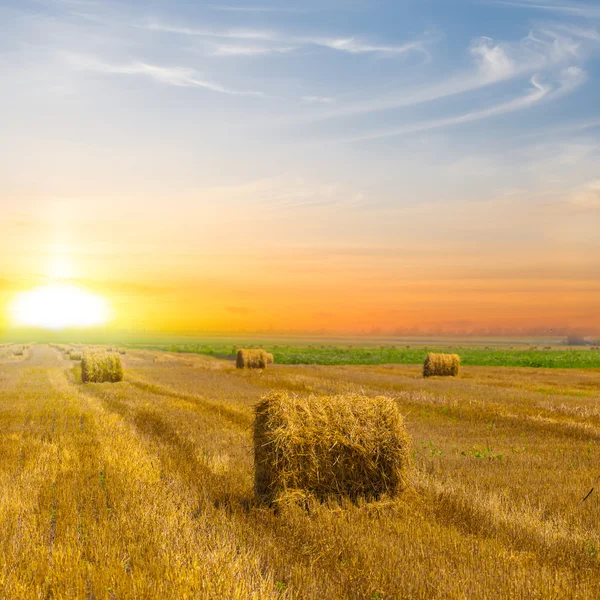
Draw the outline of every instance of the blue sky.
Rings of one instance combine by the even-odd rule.
[[[440,268],[456,277],[558,276],[593,279],[600,262],[600,2],[562,0],[442,0],[255,2],[48,0],[0,0],[0,112],[2,118],[0,194],[4,198],[5,272],[15,271],[15,223],[26,223],[38,241],[28,251],[26,268],[37,274],[36,262],[69,235],[71,247],[84,242],[104,276],[115,268],[101,267],[104,255],[118,253],[133,273],[149,269],[135,258],[161,247],[195,271],[205,269],[188,256],[210,255],[216,262],[228,260],[216,250],[226,238],[233,254],[288,254],[305,267],[310,256],[336,249],[348,256],[399,253],[422,257],[424,246],[442,250],[449,264]],[[414,277],[409,264],[392,265],[381,277]],[[142,224],[136,237],[124,233],[132,218]]]
[[[75,142],[95,141],[99,146],[137,137],[145,147],[165,141],[172,153],[189,155],[198,150],[199,138],[213,146],[209,159],[217,167],[204,174],[203,185],[242,183],[279,174],[272,162],[281,162],[281,172],[321,173],[326,158],[330,169],[322,178],[338,179],[349,163],[361,162],[364,184],[380,179],[376,163],[382,158],[427,152],[434,167],[450,158],[493,162],[496,170],[507,160],[507,148],[521,167],[521,148],[534,160],[551,148],[548,138],[562,144],[559,151],[576,152],[580,145],[597,140],[600,6],[594,3],[473,0],[460,2],[427,1],[298,3],[98,2],[91,0],[23,0],[1,4],[0,66],[6,93],[2,104],[10,132],[34,131],[37,140],[59,134]],[[507,186],[479,175],[464,192],[479,195],[481,184],[500,193]],[[513,172],[512,187],[527,185],[526,174]],[[308,154],[315,158],[313,163],[301,168],[297,162]],[[423,183],[411,164],[409,171],[417,186]],[[191,175],[174,172],[182,182]],[[166,157],[166,167],[178,158]],[[423,198],[432,197],[426,185]]]

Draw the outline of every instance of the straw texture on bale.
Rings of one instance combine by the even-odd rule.
[[[280,497],[299,491],[322,500],[329,498],[376,499],[384,494],[395,495],[407,485],[409,469],[409,439],[402,416],[393,400],[385,397],[370,398],[358,395],[347,395],[301,398],[291,397],[281,392],[273,392],[262,399],[256,407],[254,430],[255,476],[255,492],[259,500],[270,504],[277,503]]]
[[[457,376],[459,371],[460,363],[460,355],[455,354],[428,353],[423,366],[423,377],[438,376]]]
[[[241,349],[237,351],[236,362],[236,367],[239,369],[246,369],[244,368],[253,369],[265,369],[267,364],[267,353],[262,350]]]
[[[120,355],[84,352],[82,358],[82,382],[87,383],[119,382],[123,381],[124,373]]]

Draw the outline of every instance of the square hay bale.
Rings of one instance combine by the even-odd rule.
[[[438,376],[457,376],[459,371],[460,363],[460,355],[455,354],[428,353],[423,366],[423,377]]]
[[[81,367],[82,365],[82,383],[89,383],[118,382],[123,381],[124,373],[120,355],[116,354],[110,354],[94,353],[87,351],[83,353]]]
[[[263,350],[245,349],[241,349],[237,351],[236,362],[236,367],[239,369],[265,369],[267,365],[267,353]]]
[[[373,398],[357,395],[346,395],[298,398],[279,392],[273,392],[262,399],[256,407],[254,430],[255,476],[255,493],[260,501],[272,504],[291,491],[298,490],[322,500],[329,498],[376,499],[385,494],[395,496],[407,485],[409,470],[409,450],[410,442],[403,419],[395,402],[386,396]]]

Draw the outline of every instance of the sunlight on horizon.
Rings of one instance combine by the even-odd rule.
[[[38,327],[56,330],[72,327],[78,328],[99,326],[107,324],[111,317],[111,311],[107,300],[101,296],[71,284],[61,283],[54,283],[17,294],[10,306],[11,321],[17,326]]]

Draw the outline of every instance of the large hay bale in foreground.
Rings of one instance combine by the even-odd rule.
[[[254,431],[255,475],[255,493],[261,501],[271,503],[291,491],[300,490],[319,499],[347,497],[354,500],[358,498],[376,499],[384,494],[395,495],[407,485],[409,466],[409,439],[402,417],[394,400],[384,397],[371,398],[357,395],[343,395],[324,397],[295,398],[281,392],[273,392],[262,399],[256,408]]]
[[[423,366],[423,377],[438,376],[454,376],[458,375],[460,364],[460,355],[455,354],[428,353]]]
[[[123,381],[124,373],[120,355],[114,354],[108,354],[86,352],[83,353],[81,367],[82,365],[82,382],[89,383],[118,382]]]
[[[263,350],[241,349],[237,351],[236,362],[236,368],[241,369],[247,368],[250,369],[265,369],[267,364],[267,358],[266,354]]]

